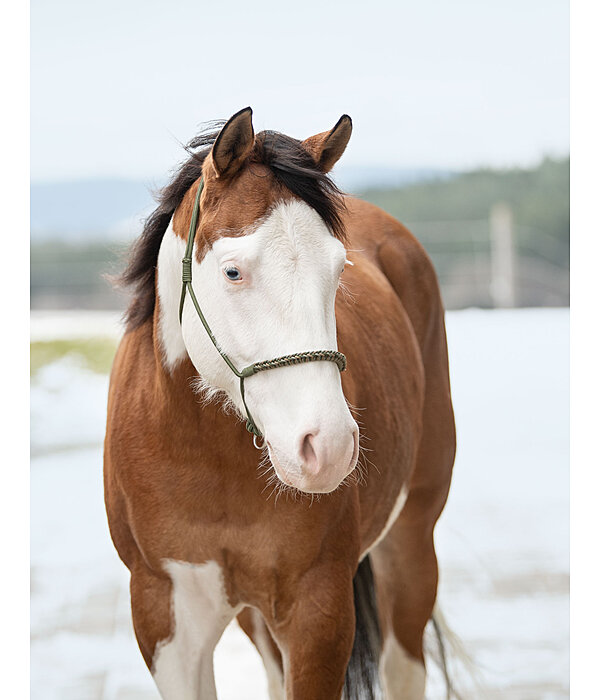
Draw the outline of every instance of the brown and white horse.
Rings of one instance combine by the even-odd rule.
[[[353,125],[344,115],[332,130],[301,141],[271,131],[254,134],[249,107],[234,115],[219,131],[191,142],[190,157],[166,188],[134,249],[123,280],[136,290],[111,375],[105,448],[105,498],[112,540],[131,574],[131,601],[134,629],[143,655],[163,698],[177,700],[216,698],[212,654],[225,627],[236,617],[264,658],[271,697],[305,700],[376,696],[379,681],[387,698],[423,698],[425,685],[423,633],[435,605],[438,573],[432,532],[448,495],[455,448],[443,308],[434,268],[422,247],[400,223],[371,204],[341,195],[327,174],[345,150]],[[216,341],[237,368],[291,353],[339,349],[347,358],[347,370],[341,374],[333,361],[321,361],[278,367],[246,378],[244,404],[237,378],[212,342],[187,294],[180,323],[181,267],[196,197],[202,181],[191,273],[193,291]],[[234,413],[246,417],[248,411],[265,442],[262,455]]]

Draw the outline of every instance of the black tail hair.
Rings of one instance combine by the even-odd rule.
[[[346,673],[343,696],[344,700],[379,700],[381,693],[378,668],[381,651],[381,633],[379,628],[373,575],[369,556],[366,556],[360,563],[353,580],[354,600],[356,623],[355,637],[351,656]]]

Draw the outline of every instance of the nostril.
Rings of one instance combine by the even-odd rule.
[[[310,433],[303,438],[300,451],[302,460],[305,466],[311,471],[316,471],[318,466],[318,462],[314,444],[314,435]]]

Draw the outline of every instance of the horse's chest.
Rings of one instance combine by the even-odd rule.
[[[228,572],[235,570],[241,577],[258,578],[261,571],[274,569],[283,562],[291,570],[295,565],[302,566],[313,558],[328,530],[329,511],[316,513],[317,505],[311,509],[308,497],[300,506],[293,500],[283,498],[278,502],[264,494],[255,495],[250,488],[256,489],[256,476],[247,490],[237,488],[232,492],[198,488],[170,489],[164,488],[130,494],[127,512],[130,526],[135,535],[137,545],[145,560],[156,570],[162,569],[165,560],[200,563],[213,560],[224,566]],[[246,589],[246,583],[239,582],[242,589]],[[345,506],[339,504],[336,513]]]

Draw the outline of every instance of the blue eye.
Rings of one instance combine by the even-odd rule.
[[[233,281],[238,281],[242,279],[241,272],[235,267],[232,266],[225,268],[224,273],[228,280]]]

